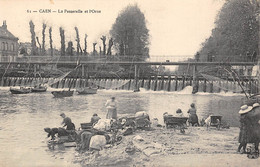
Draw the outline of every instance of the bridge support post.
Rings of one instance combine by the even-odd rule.
[[[82,66],[82,78],[86,77],[85,76],[85,68],[83,64]]]
[[[148,83],[147,90],[150,90],[151,88],[151,77],[150,75]]]
[[[144,88],[144,81],[145,83],[144,79],[144,77],[142,80],[141,87]]]
[[[207,88],[207,81],[208,80],[204,79],[203,90],[203,92],[206,92]]]
[[[89,78],[89,68],[90,67],[86,66],[85,71],[85,75],[88,81]]]
[[[258,92],[260,91],[258,86],[256,86],[256,94],[260,93]],[[258,80],[255,81],[256,84],[254,85],[259,85],[260,84]]]
[[[136,92],[140,91],[139,88],[138,84],[139,76],[139,70],[137,65],[135,65],[135,77],[134,78],[135,82],[133,83],[135,83],[134,92]]]
[[[197,84],[199,83],[196,75],[197,70],[197,66],[195,64],[193,67],[193,83],[192,88],[193,86],[192,94],[194,94],[198,92],[199,85]]]
[[[156,74],[155,79],[154,86],[153,90],[156,91],[157,90],[158,82],[158,76]]]
[[[171,91],[171,77],[172,76],[168,75],[168,84],[167,91]]]
[[[213,93],[213,81],[211,81],[210,84],[209,92],[212,93]]]
[[[41,64],[39,64],[39,71],[41,71]]]
[[[130,79],[127,90],[131,90],[132,82],[132,80]]]
[[[182,76],[182,91],[185,87],[185,80],[186,80],[185,76]]]
[[[174,90],[177,91],[178,87],[178,78],[176,74],[175,79],[175,86]]]
[[[165,88],[164,83],[165,85],[164,79],[164,75],[162,75],[161,78],[161,85],[160,90],[164,90],[164,86]]]
[[[38,65],[34,64],[34,78],[36,78],[37,66]]]

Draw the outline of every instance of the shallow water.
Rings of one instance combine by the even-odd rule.
[[[61,98],[53,98],[50,90],[44,93],[34,93],[22,95],[11,95],[7,88],[0,88],[0,166],[79,166],[72,162],[74,157],[75,148],[61,148],[53,150],[49,150],[46,144],[47,133],[42,130],[46,127],[61,127],[62,118],[58,115],[63,112],[72,119],[78,129],[80,127],[80,123],[89,122],[92,115],[96,113],[103,119],[106,114],[104,104],[111,96],[115,96],[118,101],[118,115],[121,116],[128,114],[133,114],[138,111],[148,111],[152,118],[157,117],[162,124],[162,116],[164,112],[173,113],[180,107],[186,115],[190,104],[195,103],[197,108],[197,112],[199,119],[206,117],[211,113],[217,114],[223,116],[223,121],[227,122],[232,126],[239,126],[238,118],[239,120],[238,110],[242,103],[243,95],[231,94],[218,94],[200,93],[193,96],[189,88],[180,92],[157,92],[140,90],[142,91],[137,93],[129,91],[99,90],[97,94],[93,95],[78,95],[75,93],[73,97]]]

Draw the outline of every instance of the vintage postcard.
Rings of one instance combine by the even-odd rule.
[[[260,117],[259,78],[259,39],[260,1],[253,0],[123,0],[0,0],[0,149],[0,167],[55,167],[60,166],[73,167],[102,166],[130,167],[217,166],[259,166]]]

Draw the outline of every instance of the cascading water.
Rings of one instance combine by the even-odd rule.
[[[144,88],[145,90],[162,91],[168,91],[172,92],[178,90],[176,91],[180,91],[190,86],[193,82],[189,79],[183,80],[172,78],[169,82],[169,79],[165,79],[143,80],[138,80],[136,83],[136,80],[116,79],[79,79],[66,78],[62,79],[56,78],[43,78],[15,77],[6,77],[1,80],[1,86],[6,86],[10,87],[15,86],[30,86],[32,87],[38,84],[54,83],[50,87],[55,88],[62,89],[71,87],[72,88],[77,88],[91,86],[97,86],[101,89],[134,90],[137,83],[137,88]],[[241,93],[241,89],[237,81],[231,81],[221,80],[213,81],[199,80],[198,91],[201,92],[210,92],[217,93],[225,91]],[[244,81],[243,84],[244,87],[252,92],[257,91],[257,87],[256,86],[259,82],[251,80],[249,81]]]

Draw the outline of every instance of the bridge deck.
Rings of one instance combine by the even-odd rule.
[[[137,61],[80,61],[80,64],[86,65],[91,64],[110,64],[129,65],[167,65],[171,66],[182,65],[189,65],[208,66],[220,65],[242,66],[252,66],[257,64],[257,62],[147,62],[141,61],[143,62]],[[76,65],[79,63],[75,61],[66,61],[50,62],[34,61],[26,62],[22,62],[16,61],[14,62],[0,62],[0,64],[10,64],[8,63],[15,64],[41,64],[39,65],[53,64]]]

